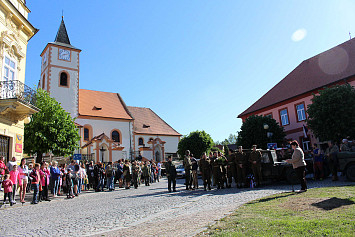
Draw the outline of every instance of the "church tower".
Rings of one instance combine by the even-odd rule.
[[[79,76],[79,55],[81,50],[71,45],[65,25],[63,17],[54,42],[49,42],[41,54],[42,61],[41,66],[41,76],[39,86],[40,87],[50,93],[50,96],[56,99],[62,106],[65,110],[71,114],[71,117],[78,117],[78,108]]]

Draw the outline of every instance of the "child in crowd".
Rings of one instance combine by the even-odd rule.
[[[10,205],[11,207],[14,204],[12,200],[12,193],[13,183],[10,179],[10,175],[9,174],[5,174],[4,177],[4,181],[2,182],[2,186],[4,189],[4,203],[3,201],[4,205],[6,201],[6,197],[8,197]]]
[[[34,168],[30,175],[30,176],[32,179],[31,184],[32,182],[32,186],[33,192],[34,190],[32,204],[38,204],[39,185],[40,181],[40,172],[39,174],[40,165],[37,163],[36,163]]]
[[[9,174],[10,174],[10,178],[13,183],[12,192],[12,201],[15,205],[16,201],[15,200],[15,195],[17,187],[17,184],[22,185],[21,177],[20,176],[20,172],[18,171],[18,167],[17,165],[13,165],[13,170],[11,170]]]

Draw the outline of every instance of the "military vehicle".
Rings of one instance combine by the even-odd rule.
[[[339,163],[339,171],[343,172],[348,180],[355,182],[355,152],[353,151],[349,151],[347,152],[339,152],[337,155],[337,156]]]

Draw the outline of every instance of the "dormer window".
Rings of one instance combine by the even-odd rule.
[[[143,128],[149,128],[151,126],[149,125],[143,124]]]
[[[93,110],[102,110],[102,107],[99,107],[95,106],[94,105]]]

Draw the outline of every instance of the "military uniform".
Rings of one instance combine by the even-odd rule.
[[[235,162],[237,173],[237,187],[241,189],[242,185],[246,186],[246,175],[247,161],[248,161],[245,153],[243,152],[241,152],[237,151],[235,155]]]
[[[339,147],[335,144],[330,148],[327,148],[326,153],[327,158],[328,156],[328,163],[330,167],[332,173],[333,181],[339,180],[338,179],[337,173],[338,169],[338,160],[337,155],[339,151]]]
[[[192,162],[190,158],[190,156],[185,156],[184,161],[185,176],[186,186],[186,190],[192,189],[191,184],[192,186]]]
[[[200,159],[199,164],[200,170],[202,173],[202,177],[204,188],[205,192],[206,190],[207,186],[210,191],[211,189],[211,178],[212,168],[210,159],[207,157],[204,159]]]
[[[138,185],[139,168],[139,166],[135,164],[133,164],[132,167],[132,176],[134,188],[137,189]]]
[[[224,188],[224,183],[226,180],[226,171],[225,167],[226,163],[226,158],[223,156],[219,156],[221,157],[216,158],[214,162],[214,166],[213,166],[216,173],[217,189]]]
[[[171,191],[171,184],[173,184],[173,190],[175,193],[176,189],[176,178],[177,174],[175,165],[170,161],[169,161],[165,163],[166,172],[168,180],[168,189],[170,193]]]
[[[123,171],[125,186],[126,189],[129,189],[130,188],[131,178],[132,178],[131,175],[131,169],[130,165],[126,163],[123,167]]]
[[[260,151],[253,151],[250,153],[249,162],[251,163],[251,167],[258,187],[260,185],[262,181],[261,164],[261,158],[262,156]],[[253,163],[256,162],[255,164]]]
[[[237,182],[236,172],[235,159],[235,153],[231,153],[233,154],[227,155],[226,160],[227,158],[227,187],[230,188],[233,182],[233,177],[234,179],[234,181]]]
[[[341,144],[340,149],[342,152],[349,151],[351,151],[350,147],[346,144],[342,143],[344,144]]]

